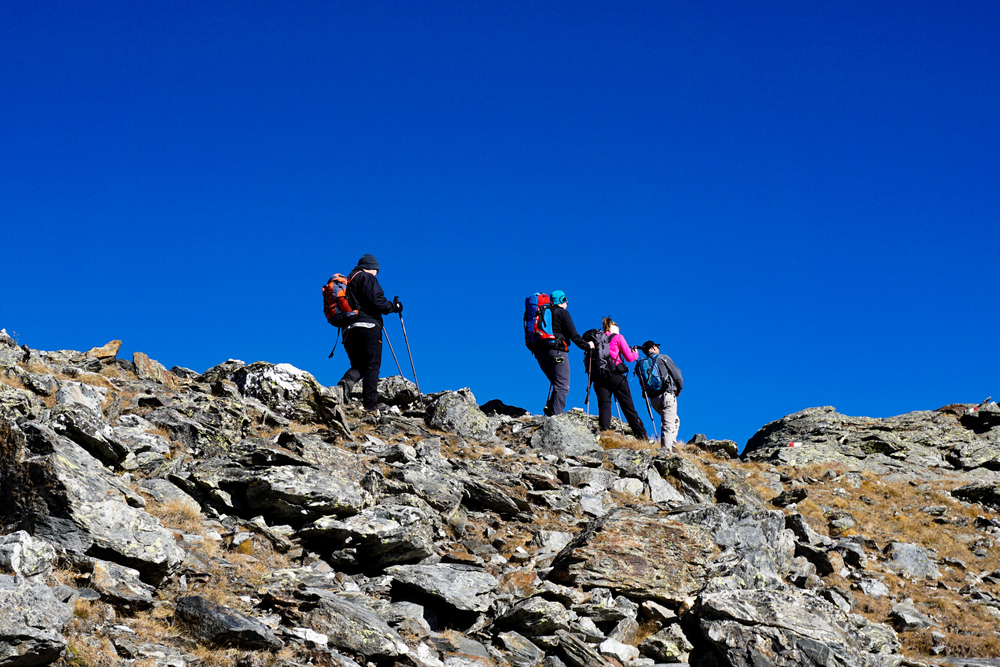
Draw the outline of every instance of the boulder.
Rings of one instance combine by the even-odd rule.
[[[435,565],[400,565],[387,568],[386,572],[391,575],[396,582],[411,590],[438,601],[460,612],[481,612],[488,609],[493,599],[492,593],[497,587],[499,582],[496,578],[481,568],[468,565],[440,563]]]
[[[200,596],[181,597],[177,602],[173,619],[182,626],[186,627],[191,634],[200,639],[216,646],[230,646],[253,650],[261,649],[272,650],[279,650],[284,644],[269,628],[259,621],[237,611],[212,602]]]
[[[0,663],[6,667],[33,667],[52,663],[59,659],[66,647],[66,641],[60,633],[73,616],[73,607],[58,600],[47,586],[16,576],[0,575]]]
[[[86,357],[101,359],[115,358],[120,349],[122,344],[122,340],[113,340],[101,346],[92,348],[85,353]]]
[[[548,578],[558,583],[583,588],[603,587],[634,598],[647,599],[673,605],[679,604],[703,587],[706,566],[712,554],[712,535],[702,527],[680,523],[665,513],[640,514],[630,510],[614,510],[604,517],[594,520],[565,547],[556,558]]]
[[[485,414],[480,410],[473,394],[467,387],[456,391],[444,392],[436,396],[427,407],[427,423],[430,427],[468,438],[473,438],[483,442],[494,442],[498,439],[495,433],[495,428]]]
[[[107,395],[107,389],[103,387],[96,387],[78,382],[66,381],[61,383],[55,394],[57,405],[80,405],[99,415],[101,414],[101,406]]]
[[[34,534],[71,553],[94,555],[140,571],[144,581],[155,585],[179,568],[185,553],[175,545],[172,533],[164,528],[157,519],[142,511],[145,501],[85,450],[68,439],[39,424],[31,423],[25,427],[27,454],[23,462],[26,476],[35,481],[20,504],[33,514],[21,518],[34,526]]]
[[[856,628],[855,620],[827,601],[807,591],[733,590],[707,594],[700,597],[692,612],[714,657],[723,664],[738,667],[757,667],[761,665],[812,667],[816,665],[869,665],[882,664],[878,655],[890,649]]]
[[[8,535],[0,535],[0,572],[7,573],[28,578],[42,578],[52,573],[57,556],[56,552],[52,545],[43,539],[35,538],[24,531],[17,531]]]
[[[24,361],[27,356],[24,350],[21,349],[13,338],[9,336],[5,329],[0,329],[0,367],[5,366],[13,366]]]
[[[390,659],[407,654],[409,650],[400,635],[372,610],[345,597],[320,589],[308,588],[301,592],[306,601],[303,620],[310,628],[327,636],[329,645],[335,649],[362,656],[370,660]]]
[[[540,427],[531,435],[530,446],[543,452],[566,456],[596,455],[602,452],[598,442],[598,436],[596,432],[583,416],[572,412],[568,412],[552,417],[544,419]]]
[[[136,376],[141,380],[145,380],[163,385],[168,384],[175,377],[162,364],[150,358],[145,354],[141,352],[135,352],[132,359],[135,369]]]
[[[435,553],[434,545],[433,522],[427,512],[414,507],[391,504],[385,504],[362,510],[356,515],[343,518],[323,517],[304,527],[298,534],[306,539],[318,541],[322,548],[332,550],[348,548],[354,549],[358,566],[366,570],[381,569],[394,565],[419,562]]]

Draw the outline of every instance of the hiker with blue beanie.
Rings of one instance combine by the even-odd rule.
[[[576,329],[571,316],[567,309],[568,305],[566,294],[561,290],[555,290],[550,296],[553,340],[538,341],[530,348],[541,369],[551,384],[551,392],[544,410],[544,415],[553,416],[564,412],[570,384],[570,370],[568,360],[569,340],[583,350],[593,347],[593,343],[584,341]]]

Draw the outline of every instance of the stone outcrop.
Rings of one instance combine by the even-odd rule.
[[[596,667],[822,665],[845,667],[915,665],[929,655],[946,658],[948,625],[926,600],[928,590],[943,591],[1000,627],[1000,571],[979,571],[997,545],[999,413],[992,402],[878,420],[847,417],[830,408],[811,408],[764,426],[738,459],[735,442],[696,436],[681,454],[657,452],[643,442],[608,450],[593,418],[576,411],[548,419],[493,400],[480,407],[469,389],[422,395],[403,377],[381,378],[378,390],[388,410],[366,414],[355,399],[290,365],[229,360],[200,373],[177,366],[169,370],[143,354],[118,360],[119,340],[86,352],[33,350],[0,334],[0,665],[66,664],[89,650],[113,653],[121,660],[178,666],[198,662],[196,648],[237,664],[445,667]],[[906,504],[892,520],[917,516],[930,527],[965,528],[967,557],[908,536],[868,537],[864,511],[902,493],[888,483],[906,485],[927,498]],[[812,477],[798,469],[811,462],[838,468]],[[148,632],[149,623],[171,622],[170,637]],[[950,496],[925,485],[943,479]]]

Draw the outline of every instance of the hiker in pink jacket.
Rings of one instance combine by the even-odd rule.
[[[624,337],[620,334],[618,325],[610,317],[604,317],[602,324],[603,333],[610,338],[610,355],[618,367],[613,372],[596,372],[592,374],[592,381],[598,401],[599,427],[601,431],[610,430],[613,397],[617,399],[623,415],[631,428],[634,438],[644,442],[648,437],[644,425],[633,404],[628,381],[628,368],[623,362],[635,362],[639,356],[630,348]]]

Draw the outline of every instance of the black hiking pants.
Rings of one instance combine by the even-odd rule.
[[[378,325],[368,328],[355,325],[348,329],[344,335],[343,344],[352,365],[339,382],[352,388],[360,379],[363,383],[362,388],[362,400],[364,408],[370,410],[375,409],[378,403],[378,383],[382,354],[382,334],[381,329]]]
[[[648,438],[644,425],[634,406],[629,386],[627,375],[622,373],[615,373],[594,378],[593,385],[597,397],[599,417],[599,427],[602,432],[610,429],[612,414],[612,397],[617,398],[623,414],[631,429],[634,437],[639,440],[644,441]]]

